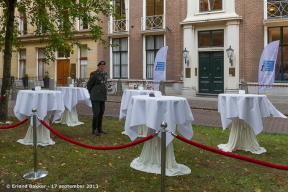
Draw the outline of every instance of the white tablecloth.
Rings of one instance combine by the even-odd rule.
[[[159,91],[149,90],[140,90],[126,89],[123,94],[122,96],[120,108],[120,113],[119,118],[120,122],[127,114],[127,111],[129,103],[132,97],[132,96],[139,95],[148,95],[151,93],[152,93],[157,97],[163,96],[161,95],[163,94]],[[144,125],[138,125],[138,137],[146,137],[147,135],[148,128]],[[125,129],[122,133],[122,134],[126,134]]]
[[[132,96],[128,107],[126,119],[125,124],[125,130],[131,140],[136,140],[138,133],[137,126],[143,124],[157,131],[161,130],[160,124],[164,120],[168,125],[166,130],[174,132],[176,131],[176,123],[179,131],[186,139],[191,139],[193,135],[192,126],[191,124],[194,119],[189,105],[187,99],[182,97],[168,96],[154,97],[150,97],[147,95],[141,95],[139,96]],[[170,133],[166,133],[166,146],[172,141],[174,137]]]
[[[162,93],[160,91],[148,90],[139,90],[128,89],[124,90],[121,101],[120,110],[119,120],[121,120],[127,115],[127,111],[129,103],[132,97],[132,96],[139,95],[149,95],[150,93],[154,93],[155,96],[158,97],[162,96]]]
[[[78,120],[78,116],[76,108],[76,103],[77,105],[78,101],[84,100],[89,107],[92,107],[90,96],[87,89],[86,88],[76,87],[57,87],[57,90],[62,92],[62,93],[64,100],[65,110],[63,114],[62,115],[60,120],[55,122],[55,123],[59,123],[66,124],[69,126],[76,126],[84,123],[79,121]]]
[[[128,106],[125,124],[125,130],[131,140],[137,139],[138,133],[137,126],[145,124],[149,128],[148,135],[162,129],[160,125],[164,120],[167,124],[166,130],[175,133],[177,124],[179,132],[188,139],[191,139],[193,135],[192,125],[191,124],[194,119],[190,108],[186,98],[169,96],[154,97],[150,97],[147,95],[142,95],[138,96],[133,96]],[[161,134],[157,134],[160,137],[156,137],[146,142],[143,147],[141,155],[132,161],[130,165],[133,168],[142,171],[161,174],[161,150],[160,141]],[[191,169],[186,166],[176,162],[174,154],[172,141],[174,137],[170,133],[166,133],[166,174],[168,176],[173,176],[187,174],[191,173]]]
[[[24,119],[28,116],[32,116],[32,109],[35,108],[37,109],[37,116],[44,121],[49,124],[49,116],[54,114],[52,122],[59,119],[64,110],[64,104],[62,94],[62,92],[58,91],[42,90],[38,91],[26,90],[20,90],[18,93],[16,103],[14,109],[14,114],[20,121]],[[37,120],[36,122],[37,130],[37,144],[45,146],[46,145],[53,145],[54,143],[50,137],[50,131],[45,127]],[[29,128],[24,139],[17,140],[21,143],[27,145],[33,145],[33,132],[32,128],[33,124],[33,120],[31,119]]]
[[[266,95],[242,94],[218,94],[218,111],[221,115],[222,127],[224,131],[232,121],[232,126],[230,135],[229,140],[227,144],[221,144],[217,146],[224,151],[233,151],[239,149],[249,151],[253,153],[260,154],[267,151],[262,147],[260,147],[256,138],[256,135],[260,133],[263,129],[262,120],[263,117],[267,117],[271,115],[277,117],[288,118],[277,110],[268,99]]]

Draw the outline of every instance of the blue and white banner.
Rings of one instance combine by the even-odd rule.
[[[166,77],[165,72],[166,74],[166,60],[167,56],[168,46],[164,46],[157,52],[154,63],[154,71],[153,84],[153,88],[159,86],[160,81],[165,81]]]
[[[266,47],[265,47],[262,53],[259,64],[258,81],[258,92],[262,91],[260,90],[270,89],[274,83],[275,77],[275,64],[277,59],[279,46],[279,40],[269,43]]]

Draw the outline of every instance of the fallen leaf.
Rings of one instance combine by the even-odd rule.
[[[114,168],[111,162],[109,162],[108,165],[113,168],[115,169],[115,166]]]

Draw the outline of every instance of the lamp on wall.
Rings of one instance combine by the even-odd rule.
[[[166,27],[168,31],[172,31],[172,30],[168,24]]]
[[[185,60],[185,65],[186,63],[188,67],[189,65],[189,58],[188,60],[189,55],[189,51],[187,49],[186,51],[186,46],[185,48],[182,52],[183,53],[183,57]]]
[[[268,11],[270,12],[274,12],[276,9],[277,8],[273,5],[272,5],[268,7]]]
[[[229,59],[229,63],[230,63],[232,67],[233,65],[233,57],[234,51],[231,47],[231,44],[227,50],[226,48],[226,52]]]

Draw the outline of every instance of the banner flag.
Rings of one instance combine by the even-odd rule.
[[[166,71],[166,60],[167,56],[168,46],[164,46],[157,52],[154,63],[154,67],[153,72],[154,72],[153,83],[153,88],[159,86],[160,81],[165,81],[166,77],[165,73]]]
[[[262,53],[259,64],[258,77],[258,92],[262,91],[263,90],[272,88],[273,83],[274,85],[275,75],[275,64],[277,59],[278,53],[279,44],[279,40],[269,43],[266,47],[265,47]]]

